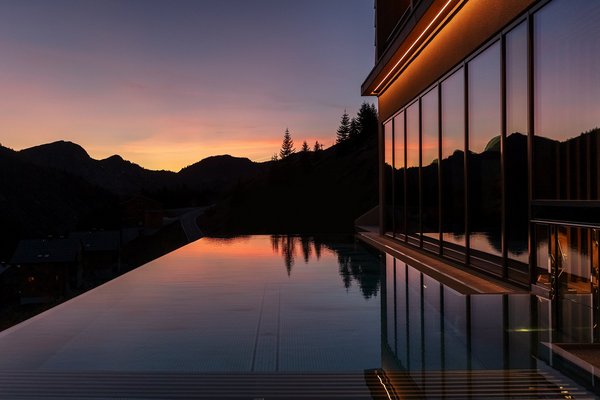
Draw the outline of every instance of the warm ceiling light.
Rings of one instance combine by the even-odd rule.
[[[395,73],[398,67],[410,52],[417,44],[426,33],[442,14],[445,10],[454,0],[448,0],[446,3],[433,19],[427,26],[396,63],[392,68],[381,81],[377,87],[373,90],[373,94],[377,94],[380,88],[393,73]]]

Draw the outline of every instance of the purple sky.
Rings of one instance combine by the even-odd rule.
[[[74,141],[84,146],[94,159],[118,154],[147,168],[176,170],[210,155],[227,153],[262,161],[278,151],[284,131],[288,126],[298,148],[305,139],[311,144],[316,140],[331,146],[344,107],[352,116],[364,100],[374,102],[373,98],[360,98],[360,85],[374,64],[373,0],[188,0],[165,1],[143,0],[118,1],[110,0],[0,0],[0,144],[17,149],[61,139]]]

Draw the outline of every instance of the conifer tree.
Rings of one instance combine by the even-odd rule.
[[[377,131],[378,121],[377,111],[375,105],[364,102],[361,106],[358,112],[356,117],[358,124],[360,128],[360,136],[365,136],[376,135]]]
[[[314,145],[313,151],[317,152],[323,149],[323,145],[318,142],[318,140],[317,140]]]
[[[344,112],[341,118],[340,125],[337,131],[336,142],[336,143],[340,143],[348,139],[349,134],[350,130],[350,119],[345,109]]]
[[[359,123],[356,117],[353,117],[350,122],[349,137],[350,138],[356,138],[360,133],[360,128]]]
[[[301,150],[303,151],[301,152],[306,152],[310,151],[310,149],[306,141],[307,140],[304,140],[302,146]]]
[[[293,141],[290,134],[289,129],[286,128],[286,130],[284,134],[284,138],[282,144],[279,155],[280,155],[280,159],[283,159],[295,152]]]

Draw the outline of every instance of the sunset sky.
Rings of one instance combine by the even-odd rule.
[[[118,154],[147,168],[178,170],[207,156],[226,153],[259,161],[267,160],[279,149],[284,130],[288,127],[298,148],[305,139],[312,145],[316,139],[328,146],[333,143],[340,116],[345,108],[353,115],[363,101],[375,99],[360,97],[360,85],[372,67],[374,58],[373,0],[184,0],[170,1],[140,0],[42,0],[4,1],[0,2],[0,144],[16,150],[61,139],[76,142],[98,159]]]

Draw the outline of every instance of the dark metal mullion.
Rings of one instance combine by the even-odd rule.
[[[467,358],[467,369],[469,372],[472,368],[472,338],[471,332],[472,328],[471,317],[471,295],[465,295],[466,315],[466,336]],[[470,385],[471,374],[469,374],[469,383]]]
[[[422,182],[422,98],[420,97],[417,103],[418,105],[418,136],[419,148],[418,189],[418,213],[419,223],[418,221],[419,231],[418,235],[419,241],[419,247],[423,248],[423,223],[422,212],[423,208],[422,206],[423,198],[422,191],[423,187]]]
[[[394,297],[393,295],[394,303],[394,352],[397,359],[398,355],[398,342],[397,321],[397,317],[398,313],[397,306],[397,269],[396,267],[397,261],[394,257],[393,266],[393,272],[394,286],[393,284],[394,292]],[[388,343],[389,345],[389,338]]]
[[[410,371],[410,353],[409,349],[410,345],[410,315],[409,292],[408,267],[405,263],[405,269],[404,267],[405,275],[405,304],[406,338],[406,366]]]
[[[404,155],[404,171],[403,175],[404,191],[404,223],[403,230],[405,238],[405,242],[408,242],[408,236],[407,228],[408,224],[407,220],[408,216],[407,207],[407,150],[407,118],[407,109],[405,109],[403,113],[403,127],[404,149],[403,147]]]
[[[464,153],[464,217],[465,227],[464,225],[465,237],[465,265],[470,267],[470,238],[469,215],[469,172],[468,168],[469,164],[469,111],[468,78],[468,72],[469,64],[465,63],[463,72],[464,76]]]
[[[504,294],[502,295],[503,325],[503,369],[508,370],[510,367],[510,352],[509,348],[510,344],[510,340],[509,329],[510,329],[509,322],[510,324],[509,315],[509,308],[508,295]]]
[[[391,175],[391,190],[392,194],[391,196],[392,230],[392,237],[396,238],[396,203],[395,176],[396,172],[395,165],[395,118],[392,118],[389,123],[391,123],[391,130],[392,128],[391,137],[392,140],[391,145],[392,168]]]
[[[527,40],[528,44],[527,54],[528,62],[528,78],[527,87],[528,109],[527,117],[528,121],[527,147],[528,155],[528,227],[529,266],[530,284],[536,283],[536,277],[537,257],[535,249],[535,242],[534,225],[530,222],[532,219],[532,205],[534,176],[533,167],[533,158],[535,155],[533,147],[534,131],[535,127],[534,122],[534,76],[533,37],[533,15],[529,14],[527,19],[528,29],[528,36]]]
[[[439,306],[440,312],[440,329],[441,333],[440,338],[440,342],[441,346],[440,347],[441,351],[440,360],[441,370],[444,371],[446,362],[445,357],[445,323],[444,300],[444,287],[440,282],[439,287],[439,294],[440,302]]]
[[[442,203],[443,199],[442,190],[443,187],[442,182],[442,112],[442,85],[438,83],[438,90],[437,88],[438,98],[438,222],[439,242],[438,253],[441,257],[443,254],[443,212]]]
[[[501,139],[500,143],[501,185],[501,238],[502,260],[502,277],[508,280],[508,254],[507,213],[507,194],[506,170],[507,164],[506,146],[507,124],[507,91],[506,44],[506,40],[505,35],[501,35],[501,39],[500,43],[501,49]]]
[[[380,209],[378,214],[380,219],[379,229],[379,233],[383,236],[386,232],[386,206],[385,183],[385,129],[383,123],[377,125],[379,126],[378,133],[379,141],[378,139],[379,173],[379,201]]]
[[[421,327],[420,331],[421,337],[421,370],[424,371],[425,369],[425,345],[426,347],[425,340],[425,313],[424,290],[424,282],[423,273],[419,273],[420,279],[420,305],[421,309],[420,316],[420,323]]]

